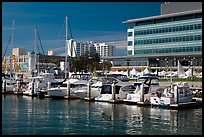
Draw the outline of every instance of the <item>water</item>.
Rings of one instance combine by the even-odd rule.
[[[76,135],[144,135],[202,135],[202,108],[179,110],[173,110],[145,107],[139,107],[135,105],[117,104],[111,104],[104,102],[90,102],[82,100],[58,100],[33,98],[25,96],[6,95],[2,95],[2,134],[5,135]]]

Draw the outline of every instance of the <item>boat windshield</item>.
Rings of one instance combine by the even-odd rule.
[[[158,85],[159,83],[159,79],[155,77],[140,77],[140,79],[139,77],[137,81],[143,83],[153,85]]]

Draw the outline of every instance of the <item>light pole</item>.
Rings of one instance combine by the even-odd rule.
[[[174,68],[176,65],[176,58],[174,58]]]
[[[158,71],[160,71],[160,67],[159,62],[160,64],[159,60],[161,59],[157,58],[156,57],[157,63],[157,68],[158,66],[157,70],[157,74],[156,74],[158,77]]]
[[[169,57],[165,58],[167,70],[168,70],[168,58]]]

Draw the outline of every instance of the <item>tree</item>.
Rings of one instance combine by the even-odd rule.
[[[86,52],[84,53],[78,58],[73,59],[72,62],[72,67],[76,69],[74,69],[75,71],[76,72],[89,72],[87,71],[93,72],[97,67],[98,69],[100,58],[98,54],[94,52]]]

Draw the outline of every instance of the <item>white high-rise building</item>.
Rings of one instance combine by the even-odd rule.
[[[98,52],[100,56],[103,57],[107,57],[114,56],[114,54],[115,46],[105,43],[95,43],[94,45],[97,52],[97,54]]]
[[[88,52],[95,52],[95,50],[94,43],[91,41],[87,41],[85,42],[76,42],[76,52],[77,56],[81,56],[83,53]]]

